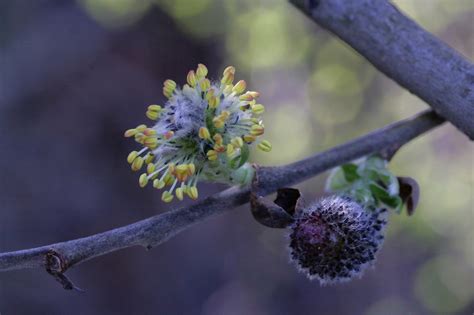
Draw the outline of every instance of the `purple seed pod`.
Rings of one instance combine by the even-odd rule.
[[[295,215],[295,220],[291,227],[290,241],[291,259],[310,279],[318,279],[321,284],[337,283],[347,281],[355,277],[360,277],[365,269],[373,264],[377,252],[381,247],[384,238],[383,233],[386,222],[385,217],[387,212],[385,209],[369,210],[347,197],[331,196],[309,206],[300,209]]]

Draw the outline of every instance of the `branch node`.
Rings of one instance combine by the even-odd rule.
[[[65,290],[75,290],[79,292],[85,292],[83,290],[73,284],[71,280],[64,274],[68,267],[67,261],[57,252],[51,249],[46,253],[45,258],[45,269],[54,279],[60,283]]]

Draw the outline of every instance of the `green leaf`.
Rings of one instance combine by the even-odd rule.
[[[370,191],[371,191],[374,197],[382,203],[398,211],[400,210],[402,205],[402,201],[400,197],[398,196],[391,196],[388,191],[379,185],[374,183],[370,183],[372,184],[369,184]]]
[[[245,143],[244,143],[240,150],[240,155],[237,156],[233,158],[229,161],[229,164],[232,169],[237,169],[239,168],[247,162],[250,154],[249,146]]]
[[[247,162],[249,158],[250,152],[249,147],[247,143],[244,143],[242,147],[240,149],[240,161],[237,168],[239,168]]]
[[[359,174],[357,172],[358,167],[357,165],[352,163],[348,163],[341,166],[342,171],[343,170],[345,178],[347,182],[351,183],[360,178]]]
[[[327,184],[326,189],[327,190],[331,192],[335,192],[344,190],[350,186],[345,177],[344,172],[340,167],[334,168],[327,180]]]

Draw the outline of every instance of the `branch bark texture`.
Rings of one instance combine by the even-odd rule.
[[[474,141],[474,65],[453,49],[423,29],[413,21],[405,16],[389,1],[382,0],[289,0],[321,26],[332,32],[355,49],[378,69],[402,86],[425,101],[440,115],[449,121]]]
[[[249,187],[232,187],[218,194],[214,195],[192,205],[152,217],[129,225],[91,236],[41,247],[0,254],[0,271],[5,271],[29,268],[46,268],[46,270],[53,270],[55,275],[60,275],[72,266],[99,256],[121,249],[133,246],[142,246],[149,249],[164,242],[185,229],[211,216],[229,211],[237,206],[245,204],[249,201],[250,191]],[[287,165],[275,167],[261,167],[256,170],[259,180],[260,193],[269,194],[284,186],[295,184],[341,164],[372,153],[380,152],[388,148],[398,148],[419,135],[441,124],[444,120],[432,111],[428,111],[409,119],[391,125],[324,152],[309,157],[300,161]],[[72,286],[66,279],[63,284],[67,288]]]

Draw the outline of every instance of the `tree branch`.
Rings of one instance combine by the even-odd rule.
[[[296,6],[312,18],[312,20],[336,35],[351,46],[375,66],[379,70],[405,88],[425,101],[440,115],[445,118],[467,135],[470,139],[474,140],[474,65],[447,45],[423,29],[413,21],[402,14],[394,5],[387,1],[377,0],[289,0]]]
[[[129,225],[91,236],[41,247],[0,254],[0,271],[5,271],[29,268],[44,268],[55,276],[67,289],[74,288],[73,284],[61,275],[72,266],[102,255],[121,249],[133,246],[143,246],[149,249],[164,242],[185,229],[211,216],[226,212],[237,206],[245,204],[249,201],[250,191],[248,187],[233,187],[207,198],[190,206],[167,212]],[[298,183],[331,168],[369,154],[379,152],[387,148],[399,147],[421,134],[441,124],[444,120],[431,111],[426,111],[412,118],[401,121],[326,151],[291,164],[275,167],[261,167],[257,169],[259,180],[260,193],[269,194],[281,187]]]

